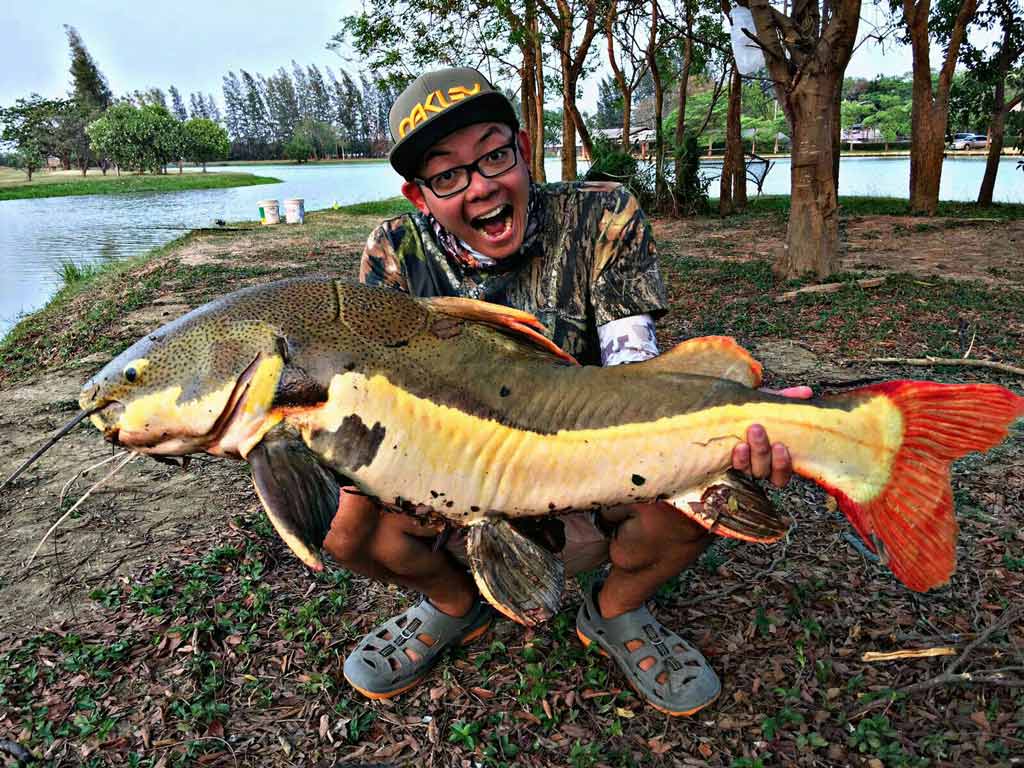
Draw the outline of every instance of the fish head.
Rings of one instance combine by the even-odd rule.
[[[243,456],[276,421],[270,415],[285,365],[288,347],[278,329],[263,321],[197,310],[141,339],[123,352],[84,384],[78,401],[82,409],[91,413],[90,420],[112,442],[142,453],[167,456],[204,452],[216,455]]]

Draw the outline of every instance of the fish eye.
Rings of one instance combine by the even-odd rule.
[[[136,382],[137,374],[137,370],[133,367],[129,367],[124,370],[124,378],[130,383]]]

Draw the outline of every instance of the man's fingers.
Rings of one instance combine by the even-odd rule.
[[[788,483],[791,478],[793,471],[791,458],[788,450],[782,443],[774,443],[771,447],[771,472],[770,481],[777,487],[783,487]]]
[[[750,447],[750,471],[753,476],[760,479],[768,478],[772,469],[772,449],[763,426],[754,424],[747,430],[747,441]]]
[[[762,391],[768,393],[796,399],[807,399],[813,397],[813,391],[811,387],[807,386],[795,386],[776,390],[777,389],[762,388]]]
[[[740,443],[735,446],[732,455],[732,467],[738,471],[749,474],[751,470],[750,459],[750,446],[746,443]]]

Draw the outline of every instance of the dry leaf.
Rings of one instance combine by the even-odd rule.
[[[706,743],[701,743],[698,748],[698,750],[702,756],[706,759],[710,759],[713,753],[711,746]]]

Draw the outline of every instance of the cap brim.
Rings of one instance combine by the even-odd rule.
[[[415,177],[423,154],[432,146],[450,133],[466,126],[483,122],[505,123],[518,127],[518,120],[508,99],[500,92],[488,92],[464,100],[432,118],[396,144],[389,153],[389,161],[398,173],[408,180]]]

